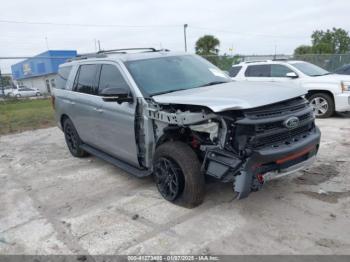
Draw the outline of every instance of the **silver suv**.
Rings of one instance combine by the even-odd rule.
[[[103,51],[96,54],[82,55],[60,66],[56,88],[52,97],[58,125],[64,132],[67,145],[72,155],[76,157],[82,157],[90,153],[107,161],[139,177],[147,176],[153,174],[159,192],[166,200],[190,207],[198,205],[204,200],[205,177],[210,176],[223,182],[233,184],[233,190],[238,193],[238,198],[244,198],[252,191],[259,190],[266,181],[293,173],[309,165],[314,159],[319,147],[320,133],[314,122],[314,116],[302,89],[279,83],[234,82],[226,74],[206,60],[196,55],[146,48]]]

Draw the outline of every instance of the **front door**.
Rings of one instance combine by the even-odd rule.
[[[133,103],[126,102],[120,103],[113,101],[107,102],[102,100],[101,92],[103,89],[112,87],[117,88],[121,88],[129,90],[132,94],[130,87],[120,69],[119,65],[111,62],[103,64],[101,66],[98,88],[98,95],[102,104],[99,112],[99,116],[97,121],[98,125],[97,135],[99,139],[99,148],[105,152],[113,156],[137,166],[139,165],[137,155],[138,151],[135,139],[135,129],[134,125],[135,121],[135,102]]]
[[[299,85],[300,84],[300,80],[299,82],[298,77],[294,78],[288,77],[287,74],[290,73],[295,73],[296,77],[297,75],[293,70],[286,66],[281,64],[271,64],[271,78],[272,78],[274,82],[283,82],[295,84]]]

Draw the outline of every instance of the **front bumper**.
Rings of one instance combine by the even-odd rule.
[[[239,172],[235,177],[234,186],[234,190],[239,193],[238,197],[239,199],[247,197],[252,190],[256,190],[260,188],[264,182],[272,179],[277,178],[295,173],[309,166],[314,160],[319,148],[321,134],[317,126],[312,133],[298,142],[285,145],[275,148],[267,148],[254,151],[252,154],[242,166]]]
[[[350,111],[350,92],[345,92],[334,96],[335,104],[335,108],[337,112],[346,112]]]

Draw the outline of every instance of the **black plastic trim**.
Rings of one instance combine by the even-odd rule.
[[[82,149],[95,156],[110,163],[111,164],[120,168],[127,172],[132,174],[140,178],[148,176],[152,174],[152,171],[145,169],[140,169],[131,165],[108,154],[86,144],[84,144],[80,146]]]

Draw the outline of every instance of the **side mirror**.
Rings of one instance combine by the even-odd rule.
[[[109,87],[102,90],[99,95],[100,95],[105,102],[119,102],[117,103],[129,102],[129,103],[133,102],[133,99],[131,95],[130,97],[130,91],[124,88],[118,87]]]
[[[294,72],[290,72],[286,74],[286,77],[293,78],[298,78],[298,75]]]

